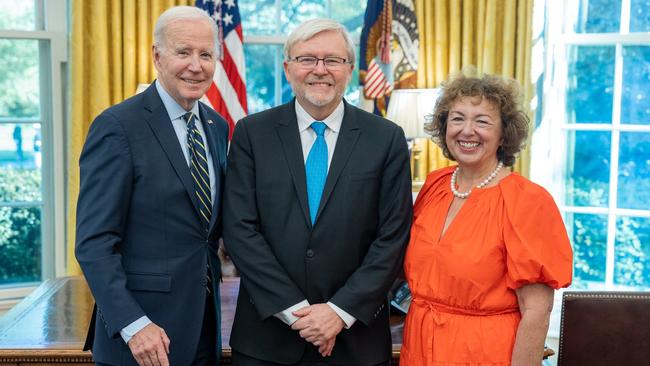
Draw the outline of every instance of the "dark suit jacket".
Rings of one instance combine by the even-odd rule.
[[[225,173],[228,128],[226,122],[213,110],[201,103],[199,108],[217,179],[217,191],[209,233],[202,227],[190,172],[168,114],[153,83],[146,91],[107,109],[96,118],[92,124],[80,158],[80,190],[77,207],[76,255],[96,302],[96,325],[88,334],[95,361],[120,365],[136,364],[119,331],[145,314],[165,331],[170,339],[170,361],[172,365],[189,364],[195,354],[205,309],[206,261],[210,260],[214,274],[219,275],[219,261],[216,255],[218,239],[221,235],[220,199]]]
[[[239,352],[259,359],[288,364],[299,361],[307,347],[314,347],[301,339],[298,333],[272,315],[306,299],[312,304],[330,301],[358,320],[350,329],[345,329],[338,335],[330,363],[346,365],[371,365],[388,360],[391,355],[391,344],[387,292],[401,266],[405,246],[408,240],[412,211],[412,199],[408,148],[402,129],[389,121],[363,111],[346,103],[343,121],[328,174],[315,224],[311,226],[306,189],[305,168],[295,109],[295,101],[245,118],[236,125],[230,148],[224,198],[224,243],[241,274],[241,284],[231,338],[231,346]]]

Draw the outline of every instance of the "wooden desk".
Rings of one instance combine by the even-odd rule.
[[[48,364],[93,365],[91,353],[82,350],[93,307],[93,299],[83,277],[64,277],[47,281],[7,313],[0,320],[0,365],[43,365]],[[239,283],[239,278],[225,278],[221,287],[223,364],[230,364],[231,350],[229,343],[230,332],[233,320]],[[403,316],[395,316],[390,319],[393,342],[393,362],[397,365],[402,338]]]
[[[48,281],[44,283],[0,319],[0,365],[32,365],[52,363],[69,364],[82,364],[93,365],[91,354],[82,350],[93,306],[93,299],[85,282],[82,277],[66,277]]]

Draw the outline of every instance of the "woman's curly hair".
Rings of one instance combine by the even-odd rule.
[[[432,115],[429,116],[430,122],[426,123],[424,129],[430,134],[433,141],[440,146],[445,157],[455,161],[446,143],[447,120],[450,109],[454,103],[465,97],[481,97],[489,102],[499,111],[502,123],[502,141],[497,150],[497,158],[507,166],[512,166],[516,160],[516,156],[524,147],[528,135],[530,119],[523,109],[521,103],[522,97],[520,87],[517,81],[513,79],[507,79],[497,75],[486,74],[482,76],[468,75],[464,74],[474,72],[470,70],[461,73],[442,83],[442,91]]]

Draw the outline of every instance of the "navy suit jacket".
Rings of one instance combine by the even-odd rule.
[[[224,243],[241,274],[241,284],[230,342],[234,350],[255,358],[281,363],[291,364],[300,361],[307,347],[314,347],[300,338],[298,333],[272,315],[306,299],[312,304],[330,301],[357,319],[354,325],[338,334],[331,358],[326,359],[333,364],[363,366],[387,361],[392,357],[387,293],[402,263],[404,250],[408,241],[412,212],[412,199],[408,148],[402,129],[393,123],[345,103],[344,115],[315,223],[311,224],[306,189],[305,166],[295,110],[295,101],[245,118],[236,125],[230,148],[224,198]]]
[[[80,158],[80,191],[77,206],[76,256],[96,302],[95,325],[90,329],[87,345],[92,347],[95,362],[123,365],[136,364],[128,347],[120,336],[120,330],[144,315],[164,329],[170,339],[170,361],[172,365],[189,364],[194,357],[202,326],[206,300],[206,265],[209,260],[216,278],[212,283],[217,286],[220,269],[217,251],[222,226],[221,221],[220,200],[225,174],[228,128],[226,122],[213,110],[200,102],[199,109],[214,166],[217,190],[209,233],[202,227],[190,172],[168,114],[153,83],[146,91],[107,109],[96,118],[92,124]]]

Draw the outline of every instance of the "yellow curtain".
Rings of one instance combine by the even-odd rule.
[[[534,92],[530,76],[532,39],[532,12],[534,0],[416,0],[416,11],[420,38],[419,67],[417,84],[418,88],[435,88],[450,75],[469,65],[474,65],[479,73],[499,74],[516,79],[521,83],[524,93],[524,102],[527,109]],[[429,140],[415,142],[422,145],[420,149],[428,152],[426,159],[429,164],[422,164],[423,168],[429,171],[453,164],[443,156],[440,149]],[[530,156],[528,149],[521,153],[514,169],[528,177]]]
[[[72,112],[69,151],[67,246],[67,270],[69,274],[81,274],[74,255],[76,205],[79,188],[79,177],[78,160],[89,127],[94,117],[108,107],[133,95],[139,83],[151,83],[155,76],[155,71],[151,58],[151,50],[153,27],[158,16],[169,7],[176,5],[193,5],[194,0],[72,0],[72,38],[71,42],[72,62],[71,66],[72,102]]]

